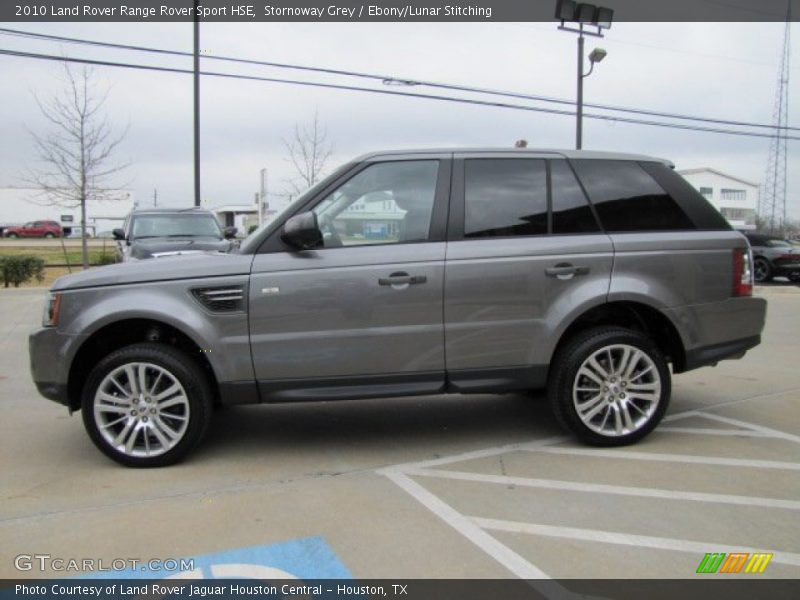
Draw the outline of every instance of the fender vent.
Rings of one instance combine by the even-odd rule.
[[[240,285],[235,285],[231,286],[227,286],[200,288],[193,289],[191,294],[205,307],[214,312],[238,312],[243,311],[244,305],[244,287]]]

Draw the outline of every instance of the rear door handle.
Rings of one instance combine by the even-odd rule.
[[[560,263],[552,267],[546,268],[545,273],[547,276],[554,277],[561,279],[569,279],[576,275],[585,275],[590,272],[590,268],[587,266],[577,266],[567,263]]]
[[[414,284],[422,284],[427,282],[427,276],[411,276],[406,273],[393,273],[388,278],[379,278],[379,285],[384,286],[390,286]]]

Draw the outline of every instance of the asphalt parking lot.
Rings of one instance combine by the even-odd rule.
[[[792,285],[760,289],[770,300],[764,343],[742,359],[675,377],[671,408],[663,425],[642,443],[624,449],[598,450],[581,446],[559,430],[542,399],[520,395],[446,396],[290,406],[245,407],[217,412],[207,441],[184,464],[161,470],[132,470],[117,466],[95,449],[84,432],[80,416],[38,396],[28,374],[27,335],[41,319],[42,290],[0,290],[0,440],[0,576],[7,579],[76,574],[46,570],[17,571],[14,558],[21,554],[82,559],[154,559],[197,557],[198,575],[257,574],[276,569],[300,577],[411,578],[692,578],[706,552],[766,552],[774,555],[761,577],[797,579],[800,573],[800,374],[797,339],[800,334],[800,293]]]

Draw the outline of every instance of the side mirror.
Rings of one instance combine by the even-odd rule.
[[[281,235],[282,241],[288,245],[298,249],[305,250],[321,246],[323,242],[322,232],[319,230],[317,216],[314,212],[306,212],[291,217],[284,223]]]
[[[238,231],[239,230],[235,227],[230,226],[232,227],[228,227],[224,228],[223,233],[225,239],[233,239],[236,235]]]
[[[125,233],[123,229],[119,228],[116,228],[112,230],[112,232],[113,238],[118,241],[122,241],[125,240]]]

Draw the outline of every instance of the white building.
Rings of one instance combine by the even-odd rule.
[[[758,184],[719,171],[711,168],[697,168],[677,171],[708,200],[728,221],[736,230],[754,230],[756,226],[755,221],[759,190]]]
[[[23,225],[28,222],[39,220],[49,220],[59,222],[63,228],[74,229],[80,227],[81,215],[80,206],[72,206],[54,205],[39,189],[19,187],[0,188],[0,227]],[[134,207],[134,194],[128,190],[113,191],[111,199],[97,200],[87,200],[87,230],[93,238],[99,233],[109,231],[122,225],[125,217]]]

